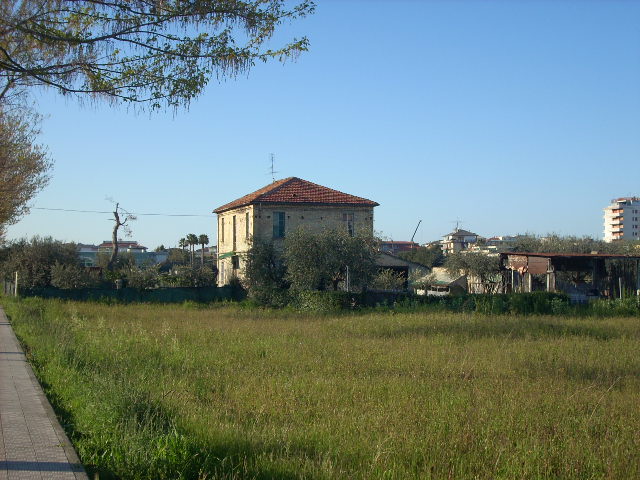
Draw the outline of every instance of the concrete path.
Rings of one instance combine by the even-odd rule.
[[[56,417],[30,367],[2,308],[0,306],[0,480],[36,479],[65,480],[87,480],[87,476],[77,456]]]

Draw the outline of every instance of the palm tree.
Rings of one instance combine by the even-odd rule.
[[[184,237],[180,239],[178,243],[179,247],[183,249],[183,251],[188,244],[187,240]]]
[[[205,234],[200,234],[198,238],[198,243],[202,246],[201,255],[201,265],[204,266],[204,253],[205,245],[209,245],[209,239],[207,235]]]
[[[186,236],[186,239],[190,247],[191,253],[191,264],[193,268],[194,263],[195,245],[199,244],[198,243],[198,238],[195,234],[191,233]]]

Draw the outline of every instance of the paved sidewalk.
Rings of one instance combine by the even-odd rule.
[[[36,479],[65,480],[87,480],[87,476],[32,371],[2,308],[0,306],[0,480]]]

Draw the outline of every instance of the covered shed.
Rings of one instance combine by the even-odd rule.
[[[394,255],[384,252],[379,252],[376,261],[376,265],[379,271],[386,270],[391,270],[402,275],[405,280],[404,285],[405,290],[409,285],[409,278],[412,276],[417,276],[421,274],[425,274],[428,270],[428,268],[421,264],[406,260]]]
[[[640,255],[603,254],[599,253],[559,253],[537,252],[507,252],[500,254],[500,265],[505,274],[504,282],[508,291],[530,292],[536,290],[544,290],[552,292],[561,291],[569,294],[577,300],[585,300],[590,296],[612,298],[620,298],[629,293],[640,295]]]

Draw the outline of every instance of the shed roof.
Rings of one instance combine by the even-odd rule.
[[[514,252],[502,252],[500,256],[520,256],[533,257],[556,258],[573,258],[616,259],[640,259],[640,255],[614,254],[586,253],[570,253],[548,252]]]
[[[296,204],[329,205],[369,206],[374,207],[380,204],[364,198],[348,194],[295,177],[289,177],[275,182],[260,189],[219,207],[215,209],[213,213],[221,213],[228,210],[252,204],[264,203],[269,204]]]

